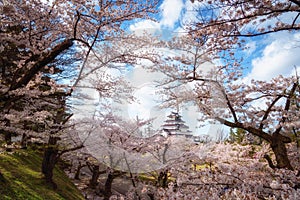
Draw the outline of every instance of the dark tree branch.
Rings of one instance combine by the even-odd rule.
[[[78,150],[84,147],[84,145],[82,144],[79,145],[72,148],[66,149],[59,152],[58,156],[60,156],[64,154],[64,153],[71,152],[77,150]]]
[[[238,18],[234,18],[226,20],[219,21],[217,20],[211,20],[208,24],[204,26],[201,26],[199,27],[203,29],[208,28],[214,26],[218,26],[223,25],[229,23],[235,23],[246,19],[250,19],[254,18],[254,19],[260,16],[268,16],[276,13],[277,14],[281,13],[294,12],[299,12],[300,10],[293,11],[288,8],[282,8],[284,9],[271,10],[268,12],[264,12],[260,14],[259,14],[255,12],[255,13],[244,16]]]
[[[270,167],[270,168],[274,169],[277,168],[273,163],[269,155],[265,154],[264,157],[267,161]]]
[[[206,82],[213,83],[217,84],[226,100],[227,105],[231,112],[235,122],[238,122],[238,119],[235,111],[225,91],[222,87],[220,83],[216,80],[215,80],[204,78],[195,77],[194,75],[191,77],[187,77],[183,79],[186,80],[190,80],[201,81]]]
[[[91,45],[88,45],[88,50],[87,52],[84,60],[78,75],[78,77],[73,85],[73,87],[77,86],[77,85],[79,82],[81,78],[81,76],[85,67],[86,64],[88,60],[89,55],[92,50],[92,48],[93,48],[100,33],[100,30],[102,26],[100,24],[97,29],[96,34]]]
[[[276,97],[269,107],[268,108],[265,113],[261,121],[259,128],[261,130],[263,129],[264,123],[263,124],[264,120],[265,120],[267,119],[274,105],[279,101],[281,97],[284,97],[281,95],[277,97]]]
[[[297,20],[300,15],[300,12],[299,12],[293,21],[292,25],[291,26],[291,27],[295,27],[294,26]]]
[[[80,14],[78,10],[76,10],[77,19],[74,26],[74,30],[73,35],[74,39],[76,39],[77,34],[76,36],[77,32],[77,27],[80,20],[81,15]]]
[[[300,27],[284,27],[280,28],[276,28],[273,30],[271,30],[263,32],[256,33],[246,34],[235,34],[224,36],[225,37],[253,37],[257,36],[266,35],[272,33],[274,33],[282,31],[300,30]]]
[[[38,60],[37,61],[29,70],[25,72],[25,74],[16,84],[12,84],[10,88],[10,90],[15,90],[22,87],[26,86],[41,69],[51,62],[60,54],[64,51],[70,48],[73,44],[72,40],[67,39],[53,48],[53,50],[43,55],[40,55]]]
[[[289,0],[289,1],[294,3],[299,6],[300,6],[300,1],[298,0]]]
[[[269,7],[264,7],[265,11],[263,12],[259,12],[260,8],[256,8],[257,11],[253,13],[247,15],[245,14],[243,9],[241,9],[242,13],[240,17],[226,19],[222,19],[220,20],[212,18],[212,20],[208,21],[202,20],[204,21],[197,24],[196,25],[196,29],[190,31],[193,32],[197,32],[197,30],[206,29],[212,27],[220,27],[222,30],[222,26],[228,24],[236,25],[238,23],[243,21],[244,20],[254,20],[259,17],[263,17],[268,18],[268,16],[275,15],[279,15],[285,13],[298,13],[293,22],[290,26],[282,27],[276,27],[271,30],[270,29],[262,32],[251,33],[245,34],[241,34],[238,29],[233,29],[233,31],[225,36],[223,34],[223,37],[252,37],[256,36],[265,35],[271,33],[288,30],[299,30],[300,28],[300,27],[294,25],[298,18],[300,10],[298,9],[293,10],[291,9],[292,3],[290,3],[290,4],[286,6],[281,8]],[[289,0],[299,6],[300,1],[296,0]],[[239,6],[239,3],[233,3],[232,7],[233,6]],[[223,7],[218,8],[221,9],[226,9],[227,5]],[[213,7],[212,6],[211,10],[217,9]],[[241,4],[242,4],[246,2],[242,2]]]
[[[291,99],[295,92],[298,86],[298,84],[296,83],[294,83],[290,92],[289,93],[288,97],[287,98],[284,110],[285,112],[289,111],[291,103]],[[282,120],[281,118],[281,120],[278,125],[279,125],[279,128],[276,129],[274,133],[275,134],[279,134],[282,128],[281,124],[285,123],[287,119],[287,118],[283,112]]]
[[[247,128],[243,123],[235,122],[231,122],[225,119],[218,117],[216,117],[216,121],[217,120],[222,123],[223,123],[227,126],[233,128],[240,128],[249,132],[257,136],[262,138],[267,141],[270,142],[272,141],[272,136],[259,129],[247,126]]]

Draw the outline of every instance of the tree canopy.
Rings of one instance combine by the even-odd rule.
[[[298,34],[300,27],[300,1],[294,0],[246,0],[190,1],[196,5],[196,21],[182,23],[184,32],[167,39],[148,30],[141,34],[130,32],[128,26],[142,20],[157,21],[160,2],[155,0],[138,1],[90,0],[63,1],[57,0],[48,2],[41,0],[13,1],[0,1],[0,134],[4,136],[6,147],[12,143],[12,136],[21,136],[24,149],[29,138],[40,139],[44,155],[41,170],[47,182],[56,187],[52,178],[54,167],[63,154],[70,153],[68,160],[76,160],[76,179],[80,179],[80,169],[87,167],[92,174],[89,184],[90,188],[97,189],[100,174],[107,174],[103,194],[107,200],[113,195],[111,189],[113,181],[116,177],[128,176],[133,186],[123,196],[131,199],[144,196],[151,199],[214,198],[299,199],[299,157],[300,101],[299,66],[295,66],[294,72],[288,76],[280,75],[269,80],[246,80],[240,51],[247,48],[247,42],[252,39],[285,32]],[[138,129],[154,119],[138,120],[132,123],[118,115],[113,104],[134,101],[133,88],[120,74],[137,66],[142,67],[147,70],[163,74],[158,86],[163,99],[160,106],[176,107],[180,104],[190,103],[194,105],[194,112],[199,114],[199,122],[218,122],[238,131],[231,136],[240,143],[246,132],[253,135],[261,140],[259,144],[240,144],[217,141],[220,143],[198,144],[176,136],[163,137],[158,131],[146,139],[137,137]],[[88,104],[90,96],[83,94],[90,89],[97,94],[102,104],[98,103],[96,109],[81,113],[81,118],[71,118],[75,109],[70,109],[70,101],[79,98],[81,104]],[[110,73],[112,69],[118,70],[118,76]],[[100,164],[105,165],[106,169],[101,171]],[[299,141],[296,147],[294,141]],[[149,183],[144,181],[145,176]]]

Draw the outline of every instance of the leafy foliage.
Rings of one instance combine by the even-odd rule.
[[[242,143],[244,140],[246,136],[246,131],[242,129],[236,129],[235,131],[232,129],[230,129],[229,138],[227,139],[231,142],[235,142],[239,144],[243,144]]]

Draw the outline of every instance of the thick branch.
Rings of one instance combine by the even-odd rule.
[[[40,57],[37,61],[25,74],[16,84],[12,85],[11,84],[10,90],[15,90],[22,87],[26,86],[38,72],[44,67],[55,59],[55,57],[56,57],[64,51],[70,48],[73,44],[72,40],[66,40],[64,41],[53,48],[53,50],[48,53],[47,53],[44,55],[38,56]]]
[[[249,132],[269,142],[273,141],[272,140],[272,136],[259,129],[247,126],[246,127],[243,123],[237,122],[231,122],[222,118],[218,117],[216,117],[216,121],[217,120],[227,126],[233,128],[240,128]]]

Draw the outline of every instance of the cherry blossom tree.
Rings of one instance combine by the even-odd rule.
[[[146,120],[130,121],[121,117],[116,115],[114,111],[110,110],[105,111],[103,108],[94,116],[94,119],[89,118],[81,119],[83,123],[78,123],[77,132],[79,132],[82,138],[86,138],[84,149],[78,150],[88,152],[95,162],[88,164],[93,175],[90,182],[99,194],[103,194],[108,199],[112,194],[113,182],[115,178],[126,175],[125,183],[131,181],[132,186],[128,185],[125,187],[133,187],[137,192],[139,183],[138,177],[142,174],[145,176],[155,177],[155,187],[167,187],[169,182],[170,175],[169,170],[173,167],[174,163],[179,163],[179,161],[189,159],[191,143],[186,141],[188,139],[178,138],[175,136],[171,138],[166,138],[159,133],[146,137],[141,137],[139,129],[141,129],[152,120]],[[98,185],[98,176],[103,172],[107,175],[104,183]],[[80,160],[79,169],[86,163],[86,159]],[[72,156],[72,160],[77,159],[76,156]],[[108,109],[112,109],[109,105]]]
[[[268,82],[254,80],[250,83],[242,83],[240,71],[241,70],[229,67],[224,67],[219,70],[208,63],[200,63],[206,60],[205,58],[199,62],[195,52],[191,54],[193,46],[183,49],[189,45],[180,43],[177,47],[172,47],[174,51],[180,51],[184,53],[180,56],[174,56],[176,60],[176,64],[168,65],[164,64],[159,70],[168,75],[170,78],[163,83],[166,90],[165,94],[168,94],[167,101],[167,105],[174,105],[180,102],[192,102],[198,106],[199,110],[202,114],[202,120],[214,119],[232,128],[239,128],[244,130],[269,142],[276,156],[277,167],[293,169],[289,161],[285,146],[285,144],[291,142],[292,128],[298,127],[299,123],[299,111],[292,102],[299,102],[299,78],[295,76],[293,77],[286,77],[280,76]],[[179,83],[188,85],[190,89],[177,90]],[[212,69],[209,73],[201,71],[204,67]],[[188,52],[191,60],[188,60]],[[181,63],[180,59],[184,60]]]
[[[267,141],[275,154],[277,164],[272,167],[294,169],[289,160],[285,144],[292,142],[291,138],[292,130],[299,127],[299,111],[297,107],[299,100],[299,77],[296,69],[294,76],[288,77],[279,76],[269,81],[253,80],[249,83],[243,81],[243,68],[237,52],[247,47],[242,38],[252,37],[289,30],[298,31],[299,2],[295,1],[274,2],[270,1],[262,1],[258,2],[250,1],[220,1],[216,2],[210,1],[199,1],[198,22],[187,26],[190,34],[173,39],[165,44],[170,56],[164,56],[161,66],[157,65],[154,69],[162,72],[169,77],[163,83],[167,106],[183,102],[192,102],[197,105],[202,116],[202,120],[212,119],[232,128],[240,128]],[[190,89],[184,89],[182,85],[188,85]],[[286,15],[290,16],[287,20]]]
[[[207,45],[210,49],[219,50],[229,49],[233,48],[235,44],[241,45],[242,41],[237,38],[250,38],[255,36],[259,36],[282,31],[296,31],[300,29],[299,18],[299,10],[300,2],[296,0],[274,1],[229,1],[219,0],[221,1],[207,1],[197,0],[192,2],[200,4],[199,9],[197,9],[197,22],[190,26],[191,33],[197,38],[208,37],[209,41]]]
[[[66,55],[65,53],[73,48],[76,49],[76,59],[81,59],[82,63],[77,79],[73,85],[76,86],[81,77],[86,62],[89,56],[93,51],[95,44],[104,43],[112,38],[117,37],[122,31],[123,22],[125,22],[139,18],[150,17],[149,13],[155,13],[154,9],[157,3],[156,1],[131,1],[130,3],[123,1],[60,1],[59,0],[46,3],[43,1],[28,1],[24,2],[16,1],[1,1],[0,5],[1,11],[0,33],[1,43],[0,49],[1,55],[1,109],[1,133],[5,133],[8,142],[11,134],[29,134],[33,136],[42,136],[41,131],[35,131],[36,128],[29,128],[24,128],[22,120],[29,118],[33,121],[37,118],[44,125],[38,125],[38,127],[46,126],[49,146],[50,147],[45,149],[45,155],[42,170],[48,182],[53,183],[52,178],[52,170],[61,153],[67,150],[63,150],[59,154],[58,149],[52,149],[58,144],[59,134],[68,120],[67,116],[62,117],[60,109],[63,104],[60,100],[71,94],[72,89],[57,84],[54,79],[44,78],[46,74],[56,69],[52,64],[59,55]],[[51,96],[55,99],[58,107],[50,109],[49,104],[54,105],[53,102],[48,101]],[[51,89],[43,90],[43,85]],[[42,97],[47,95],[47,100]]]
[[[226,100],[227,106],[231,113],[232,121],[222,118],[217,117],[217,119],[223,121],[225,125],[246,130],[256,135],[269,142],[276,156],[277,167],[292,169],[288,161],[284,143],[291,142],[290,136],[291,128],[296,128],[299,124],[297,110],[292,102],[299,102],[299,78],[296,71],[294,77],[278,77],[268,82],[254,80],[248,86],[245,84],[232,83],[229,87],[225,86],[226,89],[220,89]],[[245,47],[242,38],[246,38],[275,33],[281,31],[295,31],[299,30],[299,1],[285,1],[281,2],[273,1],[245,1],[241,2],[223,1],[214,2],[210,1],[205,2],[198,1],[204,5],[199,10],[199,22],[192,26],[190,31],[194,37],[204,35],[209,38],[206,44],[217,51],[231,50],[237,46]],[[255,108],[252,110],[254,101],[264,101],[265,106],[262,110]],[[229,88],[233,91],[239,91],[242,96],[238,95],[234,97],[229,94],[227,88]],[[227,80],[234,78],[235,68],[230,72]],[[243,102],[238,103],[232,98],[236,98]],[[249,113],[245,112],[246,108],[251,108]],[[240,113],[240,108],[245,110]]]
[[[284,169],[278,169],[274,170],[269,167],[264,158],[264,154],[268,152],[268,145],[262,146],[245,145],[243,146],[237,144],[211,143],[209,144],[200,144],[194,152],[196,156],[191,160],[180,160],[170,169],[170,177],[172,177],[167,188],[155,187],[153,185],[140,182],[138,189],[140,190],[134,194],[132,191],[127,194],[127,198],[132,198],[138,193],[141,196],[150,196],[154,199],[248,199],[295,199],[299,198],[299,177],[297,177],[295,172]],[[299,156],[294,157],[295,154],[293,154],[294,165],[299,165]],[[295,152],[294,146],[289,151]]]
[[[166,106],[187,102],[193,102],[202,114],[201,120],[213,119],[219,121],[227,126],[246,131],[264,140],[260,146],[248,145],[242,146],[234,144],[200,144],[198,151],[198,159],[194,159],[192,163],[185,161],[174,164],[170,172],[175,181],[170,183],[168,188],[157,188],[150,184],[140,184],[138,193],[156,199],[244,199],[248,198],[259,199],[299,199],[299,172],[293,170],[299,170],[299,152],[291,139],[294,130],[299,129],[299,111],[297,107],[299,100],[299,77],[295,71],[294,76],[287,77],[279,76],[269,81],[253,80],[249,83],[243,81],[243,68],[235,57],[236,50],[245,48],[243,38],[252,37],[290,30],[295,31],[299,30],[299,1],[293,1],[241,1],[198,1],[204,4],[199,10],[199,22],[189,26],[189,35],[178,37],[157,47],[164,51],[160,65],[154,66],[152,70],[159,70],[169,77],[160,84],[164,87],[163,92],[166,97]],[[136,193],[128,193],[128,198],[133,198]],[[272,159],[277,160],[274,165]],[[285,15],[290,15],[286,19]]]

